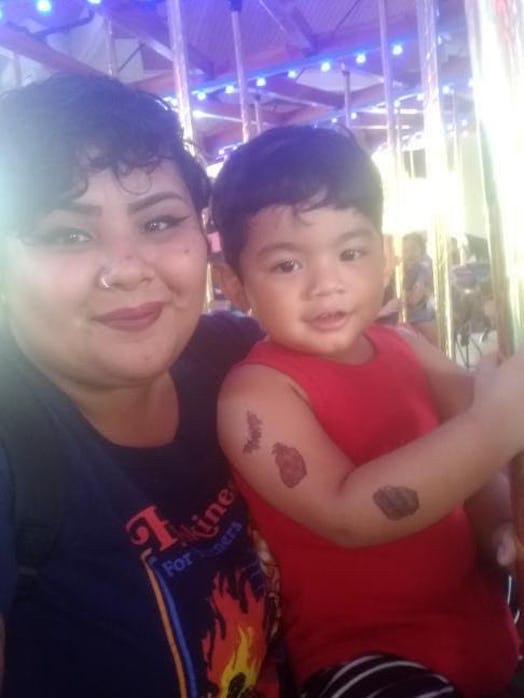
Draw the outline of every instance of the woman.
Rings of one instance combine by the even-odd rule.
[[[215,438],[215,400],[220,381],[230,364],[242,357],[259,333],[254,325],[225,316],[200,318],[205,286],[207,250],[200,217],[209,195],[206,175],[184,149],[174,113],[160,100],[105,77],[57,76],[5,95],[0,101],[0,143],[2,276],[0,283],[5,330],[1,346],[54,424],[63,460],[64,502],[58,537],[29,594],[15,597],[16,561],[12,515],[16,495],[9,456],[0,443],[0,624],[5,646],[4,696],[147,697],[251,696],[275,621],[272,598],[249,540],[244,507],[238,498]]]

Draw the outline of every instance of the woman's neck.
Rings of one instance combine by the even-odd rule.
[[[115,388],[108,388],[80,385],[69,380],[52,376],[53,382],[69,396],[92,426],[103,436],[110,441],[120,445],[134,447],[150,447],[162,445],[172,441],[178,428],[179,414],[176,387],[170,374],[167,372],[149,382],[140,385]]]

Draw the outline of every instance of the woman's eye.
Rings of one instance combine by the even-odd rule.
[[[355,249],[347,249],[342,252],[340,256],[341,260],[346,261],[354,261],[360,258],[365,254],[365,250]]]
[[[189,216],[180,216],[167,215],[163,216],[160,216],[149,221],[144,225],[144,231],[149,234],[161,233],[170,229],[176,226],[187,219]]]
[[[25,241],[31,244],[50,246],[62,246],[66,247],[86,244],[92,240],[91,234],[83,230],[74,228],[64,228],[60,227],[44,231],[27,237]]]
[[[289,273],[298,270],[300,266],[299,262],[295,260],[286,260],[275,265],[271,270],[283,273]]]

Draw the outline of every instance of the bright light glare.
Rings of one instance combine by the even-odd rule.
[[[266,84],[266,78],[264,77],[258,77],[256,80],[256,86],[259,87],[264,87]]]
[[[205,101],[207,98],[207,96],[205,92],[201,91],[197,91],[196,94],[198,101]]]
[[[291,79],[296,79],[298,76],[298,71],[294,69],[288,70],[287,77]]]
[[[225,88],[225,93],[228,94],[233,94],[235,91],[235,86],[232,84],[227,84]]]
[[[327,72],[331,70],[331,62],[329,61],[323,61],[320,66],[320,70],[323,72]]]
[[[356,56],[355,60],[357,64],[362,65],[366,63],[367,59],[367,57],[365,53],[358,53]]]
[[[37,0],[36,5],[36,7],[37,11],[43,14],[49,13],[53,10],[51,0]]]
[[[403,52],[403,45],[399,43],[393,44],[391,53],[395,56],[400,56]]]

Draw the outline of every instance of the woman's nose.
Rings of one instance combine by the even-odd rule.
[[[107,258],[100,271],[98,277],[98,285],[104,289],[115,288],[119,288],[125,290],[132,290],[141,284],[150,280],[153,276],[152,269],[145,259],[136,251],[129,250],[124,253],[119,255],[113,255]]]

